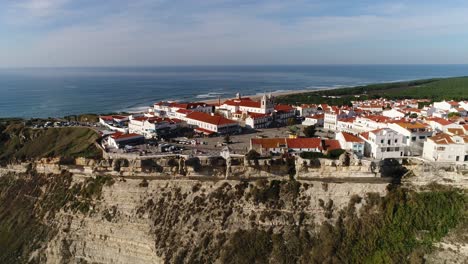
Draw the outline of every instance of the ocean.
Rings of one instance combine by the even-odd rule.
[[[90,68],[46,68],[0,69],[0,117],[60,117],[71,114],[92,113],[104,113],[124,111],[137,111],[147,108],[155,102],[163,100],[187,101],[232,97],[238,92],[244,95],[251,95],[266,92],[270,92],[308,89],[312,90],[328,88],[353,86],[374,83],[441,77],[464,76],[468,75],[468,65],[302,65],[300,66],[195,66],[173,67],[112,67]]]

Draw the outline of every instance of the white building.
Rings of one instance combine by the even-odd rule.
[[[186,120],[189,125],[196,126],[196,131],[203,133],[207,135],[215,133],[222,134],[238,133],[240,131],[240,127],[237,122],[218,115],[204,113],[202,112],[192,112],[186,116]]]
[[[461,126],[450,121],[446,119],[437,117],[433,117],[425,120],[426,123],[430,125],[430,126],[434,131],[438,131],[440,132],[445,131],[449,128],[460,128]]]
[[[444,162],[468,162],[468,136],[451,136],[445,133],[441,133],[428,139],[424,144],[423,157],[424,158],[431,161]]]
[[[319,110],[318,111],[318,106],[315,104],[303,104],[300,106],[296,107],[296,108],[298,111],[299,115],[305,117],[317,114],[318,113],[323,111]]]
[[[457,108],[459,107],[459,103],[454,101],[442,101],[440,102],[434,102],[433,104],[434,108],[438,109],[439,110],[443,110],[447,111],[453,108]]]
[[[349,118],[345,118],[337,120],[336,131],[345,132],[354,133],[354,128],[353,130],[354,125],[355,117],[351,117]]]
[[[254,101],[249,98],[242,98],[239,93],[235,99],[231,99],[226,101],[216,108],[222,111],[227,111],[231,114],[228,115],[229,119],[233,114],[238,113],[248,113],[246,112],[265,114],[274,113],[274,105],[273,98],[270,94],[269,96],[263,95],[260,101]]]
[[[99,119],[99,123],[108,128],[111,130],[116,131],[122,133],[127,133],[128,131],[128,127],[129,116],[116,115],[112,115],[110,116],[100,116]]]
[[[339,109],[340,108],[333,107],[331,111],[328,111],[324,113],[324,128],[329,130],[336,131],[337,129],[337,123],[339,119],[347,118],[347,117],[355,115],[353,110],[349,116],[347,112],[346,112]]]
[[[295,118],[296,114],[296,110],[295,108],[288,105],[279,104],[274,107],[274,120],[279,123],[286,124],[289,118]]]
[[[352,152],[359,156],[364,156],[365,141],[361,138],[346,132],[340,132],[336,134],[335,139],[337,139],[340,143],[341,148],[345,150],[354,151]]]
[[[304,122],[303,120],[302,125],[306,126],[310,126],[323,127],[324,123],[324,114],[318,114],[314,115],[305,117]]]
[[[410,153],[404,153],[410,155],[422,155],[423,145],[427,138],[432,136],[433,132],[429,125],[417,122],[399,122],[397,123],[390,123],[388,127],[392,129],[403,135],[403,143],[410,148],[406,148]]]
[[[245,119],[245,123],[246,127],[253,129],[265,128],[269,127],[273,119],[271,114],[265,114],[249,113],[247,118]]]
[[[367,132],[377,129],[384,128],[388,127],[388,122],[392,121],[391,120],[391,119],[387,117],[378,115],[369,115],[365,116],[360,116],[356,117],[356,119],[353,123],[353,131],[358,132],[356,133]]]
[[[128,145],[132,146],[133,145],[143,144],[144,142],[144,136],[137,134],[131,133],[127,134],[119,132],[115,132],[117,133],[112,134],[105,139],[104,142],[110,147],[119,149],[124,147]]]
[[[146,138],[153,138],[160,134],[167,134],[171,130],[177,128],[179,122],[166,118],[154,117],[137,117],[135,118],[131,118],[128,125],[129,133],[134,133],[142,135]]]
[[[213,106],[202,102],[185,103],[179,102],[160,102],[154,104],[154,114],[161,117],[176,117],[177,110],[184,110],[192,112],[201,112],[209,114],[213,112]]]
[[[366,144],[365,149],[365,156],[367,156],[376,159],[394,158],[398,158],[404,156],[406,146],[403,142],[403,135],[389,128],[382,128],[368,132],[366,132],[361,134],[361,138],[365,140]]]
[[[405,117],[405,113],[404,113],[401,111],[394,108],[389,110],[384,110],[382,113],[382,115],[393,119],[397,118],[401,118]]]

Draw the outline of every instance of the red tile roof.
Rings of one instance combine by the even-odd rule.
[[[282,145],[286,146],[286,139],[284,138],[251,138],[251,144],[254,145],[259,145],[263,148],[269,149],[270,148],[279,148],[281,144]]]
[[[259,108],[261,107],[261,103],[257,101],[254,101],[249,98],[242,98],[240,99],[231,99],[224,102],[223,104],[235,106],[242,106],[246,107]]]
[[[360,143],[365,142],[360,138],[358,137],[348,133],[344,132],[342,132],[343,137],[346,142],[353,142]]]
[[[461,136],[465,134],[464,129],[462,128],[448,128],[447,131],[455,135],[457,135]]]
[[[338,120],[338,122],[354,123],[352,122],[354,122],[356,118],[355,117],[351,117],[349,118],[343,118]]]
[[[133,138],[139,138],[144,137],[141,135],[133,133],[126,134],[119,132],[117,132],[113,134],[112,133],[111,137],[116,140],[121,140]]]
[[[279,104],[275,106],[275,110],[278,111],[283,111],[287,112],[295,110],[296,109],[292,107],[289,105]]]
[[[441,133],[429,138],[431,140],[437,144],[447,145],[448,144],[454,144],[454,141],[452,140],[450,135],[443,133]]]
[[[431,117],[433,118],[429,118],[426,120],[433,121],[442,125],[443,125],[443,126],[452,124],[453,123],[445,119],[437,117]]]
[[[369,139],[369,132],[363,132],[365,133],[362,133],[359,135],[367,140]]]
[[[303,148],[312,149],[316,148],[321,150],[322,148],[322,143],[320,138],[299,138],[289,139],[290,138],[286,139],[288,147],[288,148],[297,149]]]
[[[192,112],[186,116],[186,118],[195,120],[219,126],[222,125],[226,125],[233,124],[231,125],[238,124],[234,121],[221,116],[216,115],[212,115],[201,112]]]
[[[191,110],[183,109],[179,109],[175,112],[183,114],[188,114],[192,112]]]
[[[366,118],[373,121],[382,123],[383,122],[387,122],[392,119],[390,118],[385,116],[377,115],[370,115],[366,116],[363,116],[363,118]]]
[[[324,139],[324,144],[323,148],[327,151],[338,149],[341,149],[341,146],[338,140],[332,139],[326,139],[325,141]]]
[[[208,135],[214,134],[214,133],[213,131],[202,128],[197,128],[195,129],[194,130],[194,131],[202,133]]]
[[[249,116],[254,119],[257,118],[262,118],[267,116],[270,114],[266,114],[258,113],[248,112],[248,116]]]

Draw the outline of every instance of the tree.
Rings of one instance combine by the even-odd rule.
[[[224,143],[228,144],[231,143],[231,139],[229,134],[226,134],[224,137]]]
[[[260,154],[256,151],[252,149],[252,150],[249,151],[246,155],[247,160],[256,160],[256,159],[260,158]]]
[[[414,113],[412,113],[412,115],[411,113],[409,117],[412,118],[417,118],[418,116],[418,114]]]
[[[452,112],[448,114],[448,118],[455,117],[460,117],[461,116],[460,113],[454,112]]]
[[[308,126],[303,129],[303,132],[306,137],[314,137],[316,132],[316,128],[315,125],[311,125],[313,126]]]
[[[289,118],[287,121],[288,126],[292,126],[296,124],[296,120],[293,118]]]

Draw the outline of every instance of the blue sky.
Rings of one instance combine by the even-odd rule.
[[[431,1],[338,0],[318,1],[294,0],[197,0],[101,0],[0,0],[0,67],[165,65],[227,65],[250,64],[442,64],[468,63],[468,3],[464,1]]]

